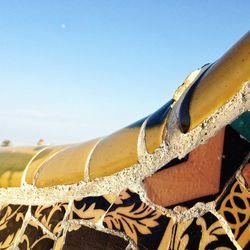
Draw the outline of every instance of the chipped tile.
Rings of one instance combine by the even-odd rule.
[[[167,123],[168,114],[169,114],[173,101],[171,100],[150,116],[148,120],[146,125],[145,136],[145,141],[148,153],[152,154],[155,150],[155,149],[159,147],[163,140],[163,136],[165,135]]]

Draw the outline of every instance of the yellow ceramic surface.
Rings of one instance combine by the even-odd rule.
[[[195,127],[208,117],[219,108],[223,105],[232,97],[238,92],[246,81],[250,80],[250,31],[245,36],[208,70],[197,86],[191,99],[189,110],[190,116],[190,129]]]
[[[44,187],[57,185],[64,184],[71,184],[79,182],[83,180],[84,178],[85,164],[90,152],[95,145],[99,139],[97,139],[81,144],[77,144],[58,152],[55,156],[50,159],[42,164],[37,173],[34,182],[37,187]]]
[[[140,131],[140,127],[134,127],[130,128],[125,128],[109,136],[101,141],[97,146],[92,155],[90,163],[90,178],[92,179],[105,176],[111,175],[128,167],[138,162],[137,155],[137,144],[138,136]]]
[[[154,153],[155,149],[159,148],[163,140],[166,130],[166,126],[168,118],[168,116],[166,116],[163,123],[159,123],[159,124],[155,126],[150,128],[146,128],[145,137],[146,146],[148,153]]]
[[[34,155],[38,153],[41,149],[42,148],[30,147],[2,147],[0,150],[0,187],[17,187],[21,185],[21,182],[22,174],[25,168]]]
[[[59,152],[64,149],[68,147],[68,145],[63,145],[59,146],[54,146],[46,148],[41,151],[40,151],[28,165],[26,170],[24,171],[27,172],[23,175],[25,175],[25,182],[29,184],[33,184],[34,180],[34,178],[41,165],[51,158],[52,157],[53,157]]]

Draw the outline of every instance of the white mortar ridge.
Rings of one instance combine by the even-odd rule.
[[[177,102],[169,118],[166,139],[159,148],[155,150],[155,153],[151,154],[139,155],[140,162],[113,175],[101,178],[88,182],[82,182],[71,185],[61,185],[53,187],[41,188],[37,188],[27,184],[19,188],[0,188],[1,198],[0,204],[6,204],[44,205],[51,205],[57,202],[67,202],[73,199],[77,199],[89,196],[97,196],[111,193],[119,194],[121,191],[132,187],[134,192],[141,191],[141,184],[144,178],[151,175],[163,166],[168,162],[177,157],[182,158],[200,144],[204,143],[220,129],[238,117],[242,113],[250,109],[250,82],[246,82],[240,92],[238,92],[234,97],[198,126],[191,131],[185,134],[181,133],[178,127],[177,120],[177,116],[182,97]],[[143,130],[145,130],[145,124],[144,127],[138,140],[142,142],[144,138]]]

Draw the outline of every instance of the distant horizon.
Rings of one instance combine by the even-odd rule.
[[[155,2],[147,1],[84,1],[77,0],[71,1],[21,1],[0,1],[0,32],[1,38],[0,49],[1,87],[0,110],[1,121],[0,126],[0,143],[5,139],[11,140],[15,146],[34,145],[41,138],[52,144],[60,144],[80,142],[107,135],[153,112],[166,103],[172,96],[175,90],[190,72],[209,62],[213,62],[221,56],[249,30],[249,18],[250,2],[244,0],[239,3],[235,1],[206,2],[200,1],[159,1]]]

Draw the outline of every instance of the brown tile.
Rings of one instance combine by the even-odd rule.
[[[250,194],[238,181],[234,180],[230,184],[222,195],[220,199],[218,200],[216,208],[219,213],[223,216],[229,225],[233,233],[236,240],[242,248],[248,250],[250,246],[250,236],[249,238],[250,232]]]
[[[82,226],[79,229],[68,232],[66,237],[64,247],[63,245],[63,250],[125,250],[128,244],[129,243],[122,238],[106,233],[90,228]]]
[[[115,201],[116,197],[116,196],[111,194],[109,195],[100,196],[92,197],[86,197],[82,199],[76,200],[74,201],[70,215],[70,219],[82,219],[96,223],[97,223],[109,208],[114,201]]]
[[[54,240],[43,232],[43,231],[38,225],[31,221],[30,221],[26,228],[24,233],[21,238],[20,242],[18,246],[20,250],[43,250],[47,249],[46,250],[52,249],[54,242]]]
[[[175,225],[173,232],[174,232],[172,240],[170,249],[175,250],[193,249],[198,250],[211,249],[225,249],[236,250],[236,248],[229,238],[217,219],[214,215],[210,213],[206,213],[206,214],[200,217],[181,222]]]
[[[62,229],[62,222],[64,218],[68,205],[67,203],[58,203],[51,206],[33,206],[31,210],[33,216],[39,221],[52,233],[58,236],[61,233]]]
[[[243,168],[242,173],[242,174],[249,188],[250,186],[250,163],[249,163]]]
[[[3,207],[1,211],[0,212],[0,249],[6,249],[13,245],[22,226],[24,218],[28,208],[27,206],[15,205],[8,205],[4,207]]]
[[[181,163],[158,172],[149,177],[144,180],[144,184],[149,198],[155,203],[164,207],[180,203],[201,197],[217,193],[220,187],[220,181],[221,163],[224,140],[224,129],[219,132],[205,144],[201,145],[190,153],[188,160]]]
[[[92,149],[95,145],[99,139],[95,139],[85,143],[72,145],[65,149],[59,152],[53,157],[42,164],[36,174],[34,181],[37,187],[46,187],[50,186],[72,184],[77,183],[84,180],[85,164]]]
[[[171,232],[171,227],[173,223],[172,219],[163,216],[161,212],[153,209],[149,206],[141,201],[138,194],[134,193],[129,190],[126,190],[121,193],[115,202],[110,209],[106,214],[104,220],[104,226],[110,229],[118,231],[123,232],[132,240],[138,245],[139,249],[144,249],[153,250],[165,244],[163,239],[166,233],[167,226]]]

